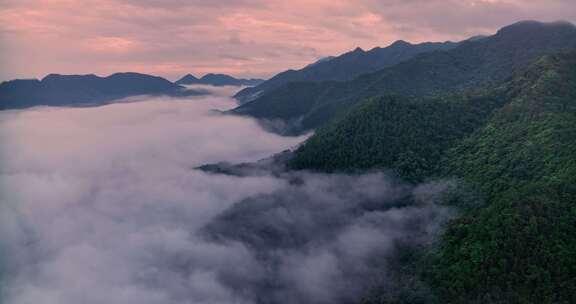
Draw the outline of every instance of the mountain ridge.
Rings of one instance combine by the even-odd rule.
[[[111,101],[137,95],[156,95],[179,96],[200,95],[205,93],[200,91],[188,90],[182,86],[173,83],[161,77],[132,72],[121,72],[102,77],[93,74],[81,75],[73,75],[51,74],[47,75],[40,80],[36,79],[20,79],[7,81],[0,83],[0,110],[19,109],[42,105],[47,106],[77,106],[105,104]]]
[[[187,74],[175,82],[176,84],[183,85],[188,85],[197,84],[219,86],[254,86],[260,84],[266,80],[253,78],[249,79],[243,79],[237,78],[224,74],[219,74],[209,73],[200,78],[198,78],[191,74]]]
[[[545,55],[500,85],[487,89],[477,89],[437,97],[376,97],[359,104],[344,115],[321,128],[295,152],[288,165],[291,169],[312,171],[352,173],[386,169],[414,182],[432,179],[457,180],[459,185],[445,202],[458,210],[462,216],[449,223],[440,241],[414,260],[416,277],[428,283],[432,293],[404,286],[406,294],[425,298],[418,303],[570,303],[576,296],[576,228],[574,224],[576,193],[576,49]],[[373,298],[368,297],[362,303],[381,303],[378,290]]]
[[[247,88],[237,93],[235,96],[241,103],[247,102],[269,91],[277,88],[290,82],[301,81],[317,81],[350,80],[361,74],[372,72],[382,68],[396,64],[402,61],[407,60],[418,54],[436,50],[446,50],[455,47],[458,43],[450,42],[428,42],[417,44],[412,44],[402,40],[398,40],[384,48],[376,47],[366,52],[360,47],[323,62],[318,61],[303,68],[298,70],[291,69],[277,74],[268,80],[259,85],[252,88]]]
[[[280,120],[288,123],[290,127],[278,133],[291,134],[299,134],[323,125],[340,113],[345,111],[357,102],[372,96],[388,95],[428,96],[448,93],[473,87],[494,85],[509,78],[513,73],[526,67],[540,56],[560,50],[576,48],[576,29],[572,24],[563,22],[555,23],[519,22],[501,29],[494,35],[477,40],[464,41],[450,50],[429,52],[420,54],[411,59],[373,73],[364,74],[350,81],[340,82],[319,82],[314,85],[314,90],[310,90],[311,84],[303,82],[287,84],[290,89],[280,87],[234,109],[231,113],[269,120]]]

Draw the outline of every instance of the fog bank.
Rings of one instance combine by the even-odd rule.
[[[449,210],[436,205],[448,183],[434,183],[416,186],[408,185],[379,173],[358,176],[288,173],[280,177],[262,175],[239,177],[209,174],[192,168],[206,163],[254,161],[299,144],[304,138],[282,137],[264,132],[253,120],[217,114],[213,109],[230,109],[234,104],[222,87],[215,95],[182,99],[146,98],[94,108],[38,108],[0,113],[0,245],[3,303],[89,304],[111,303],[130,304],[239,303],[345,303],[359,296],[372,286],[393,287],[392,263],[399,248],[415,248],[432,241],[440,226],[450,215]]]

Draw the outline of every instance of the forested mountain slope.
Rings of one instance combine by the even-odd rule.
[[[339,119],[319,130],[301,147],[296,152],[291,164],[292,169],[308,169],[329,172],[340,171],[355,172],[367,169],[383,169],[394,168],[402,177],[414,180],[419,180],[432,174],[435,169],[435,164],[447,148],[457,140],[471,133],[485,122],[487,117],[494,109],[502,104],[502,98],[491,94],[470,93],[450,95],[446,97],[425,99],[394,96],[373,98],[364,102]]]
[[[321,130],[299,149],[291,164],[292,168],[328,171],[345,171],[374,168],[393,168],[400,175],[413,180],[421,180],[432,176],[458,179],[478,192],[478,200],[486,203],[461,202],[463,216],[451,223],[438,248],[430,252],[426,258],[423,276],[431,285],[441,303],[573,303],[576,298],[576,179],[576,51],[545,56],[504,84],[496,89],[420,100],[395,97],[378,98],[365,103]]]
[[[542,23],[531,21],[524,21],[501,29],[495,35],[480,39],[469,40],[450,50],[439,52],[433,52],[421,54],[412,59],[374,73],[360,76],[353,80],[345,82],[323,82],[312,85],[304,82],[292,83],[269,92],[254,100],[235,109],[233,113],[252,116],[258,118],[283,120],[290,123],[290,128],[285,133],[298,133],[321,126],[356,103],[368,97],[383,95],[427,96],[440,95],[473,87],[488,87],[508,79],[514,72],[522,69],[542,55],[565,49],[576,48],[576,26],[566,22],[551,23]]]
[[[438,170],[444,175],[457,176],[481,189],[489,203],[488,207],[471,211],[453,223],[446,234],[441,248],[434,259],[434,269],[431,276],[444,298],[483,302],[498,300],[509,303],[574,303],[576,297],[576,52],[543,58],[533,68],[510,84],[511,88],[518,91],[517,96],[494,114],[489,123],[449,151]]]
[[[359,75],[372,72],[394,65],[412,58],[417,55],[422,53],[434,51],[447,50],[455,47],[458,43],[448,42],[431,42],[416,44],[412,44],[401,40],[383,48],[377,47],[369,51],[365,51],[359,48],[336,57],[318,61],[299,70],[288,70],[278,74],[266,81],[252,88],[247,88],[237,93],[234,97],[243,102],[247,102],[253,100],[258,96],[291,82],[297,82],[308,81],[312,82],[329,81],[333,80],[338,81],[345,81],[353,79]]]

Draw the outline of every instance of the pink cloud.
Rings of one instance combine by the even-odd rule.
[[[576,17],[572,2],[568,0],[534,1],[530,0],[295,0],[290,1],[270,0],[64,0],[4,0],[0,5],[0,51],[1,79],[24,77],[40,77],[50,72],[67,73],[92,73],[107,74],[128,69],[157,74],[174,79],[184,73],[226,72],[241,76],[267,77],[287,68],[299,68],[323,56],[339,54],[359,46],[365,49],[388,44],[399,38],[415,42],[463,39],[471,35],[491,33],[501,26],[523,19],[555,20],[560,19],[575,21]]]
[[[139,47],[139,42],[134,40],[129,39],[120,37],[97,37],[87,40],[85,43],[86,48],[91,51],[105,53],[127,53],[132,51]]]

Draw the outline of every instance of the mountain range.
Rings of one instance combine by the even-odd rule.
[[[253,86],[261,84],[265,80],[261,79],[238,79],[228,75],[222,74],[214,74],[210,73],[205,75],[201,78],[198,78],[190,74],[185,75],[174,83],[181,85],[188,85],[197,84],[217,86]]]
[[[264,92],[255,99],[236,108],[230,112],[262,119],[283,121],[284,128],[276,131],[286,134],[298,134],[324,125],[359,102],[368,97],[393,94],[409,96],[430,96],[452,92],[474,87],[489,86],[507,79],[515,72],[521,70],[541,56],[558,50],[576,48],[576,26],[566,22],[544,23],[532,21],[524,21],[500,29],[495,35],[467,40],[447,49],[420,53],[412,58],[372,73],[363,74],[349,81],[308,81],[290,82]],[[334,59],[323,64],[330,64]]]
[[[366,170],[386,169],[405,179],[417,182],[432,178],[459,180],[459,187],[446,202],[458,209],[462,216],[449,224],[439,245],[419,261],[420,277],[433,287],[435,296],[427,295],[422,303],[474,303],[567,303],[576,298],[576,228],[574,221],[576,214],[576,49],[543,57],[502,84],[486,89],[477,89],[455,94],[426,98],[386,96],[367,99],[349,112],[321,129],[296,151],[289,164],[292,169],[328,172],[362,172]],[[364,303],[379,303],[375,297]],[[410,294],[418,294],[419,290],[409,290]]]
[[[266,81],[254,87],[244,89],[236,94],[235,97],[241,103],[245,103],[254,99],[291,82],[344,81],[351,80],[360,75],[376,71],[399,63],[412,58],[421,53],[454,48],[459,43],[449,42],[430,42],[418,44],[411,44],[403,40],[399,40],[384,48],[377,47],[367,51],[359,48],[336,57],[326,57],[299,70],[288,70],[278,74]]]
[[[357,303],[575,303],[576,296],[576,26],[567,22],[544,23],[533,21],[523,21],[504,27],[491,36],[476,36],[458,43],[428,43],[413,45],[402,41],[366,52],[360,49],[335,57],[324,58],[300,70],[283,72],[252,88],[243,90],[235,96],[244,104],[227,113],[257,118],[272,130],[287,136],[315,130],[311,137],[293,151],[286,151],[254,164],[213,164],[198,167],[206,172],[240,175],[280,174],[286,170],[353,174],[384,170],[393,176],[414,185],[431,181],[449,181],[453,186],[438,204],[451,207],[453,219],[440,229],[442,238],[418,249],[405,250],[398,244],[386,244],[397,251],[399,265],[390,265],[399,271],[401,281],[392,293],[385,277],[373,285]],[[133,73],[119,73],[104,78],[93,75],[50,75],[41,80],[15,80],[0,84],[0,109],[21,108],[36,105],[82,105],[108,102],[113,99],[142,94],[180,96],[199,93],[159,77]],[[230,79],[221,75],[207,76],[205,81],[213,85],[230,85]],[[188,74],[179,83],[201,81]],[[425,188],[418,195],[435,192]],[[386,255],[378,263],[389,261]]]
[[[39,105],[54,106],[79,106],[105,104],[115,100],[138,95],[153,95],[184,96],[205,94],[201,91],[188,90],[182,86],[173,83],[163,78],[139,73],[117,73],[106,77],[100,77],[92,74],[88,75],[67,75],[51,74],[40,80],[36,79],[18,80],[7,81],[0,84],[0,110],[13,109],[20,109]]]
[[[403,260],[398,266],[402,281],[394,291],[377,284],[357,303],[371,304],[384,303],[573,303],[576,299],[576,109],[576,26],[566,22],[545,23],[524,21],[500,29],[495,35],[468,39],[451,48],[422,53],[391,66],[347,80],[285,82],[260,94],[253,100],[241,105],[230,113],[256,117],[277,132],[290,135],[315,130],[314,134],[293,152],[284,152],[279,164],[274,164],[271,175],[284,166],[289,170],[304,170],[308,172],[357,174],[377,170],[384,170],[401,179],[415,184],[432,180],[451,181],[454,186],[442,200],[442,204],[452,207],[456,217],[442,228],[441,239],[416,252],[397,249]],[[249,165],[211,165],[200,168],[210,172],[238,175],[251,168],[261,174],[261,163]],[[334,58],[319,64],[329,64]]]

